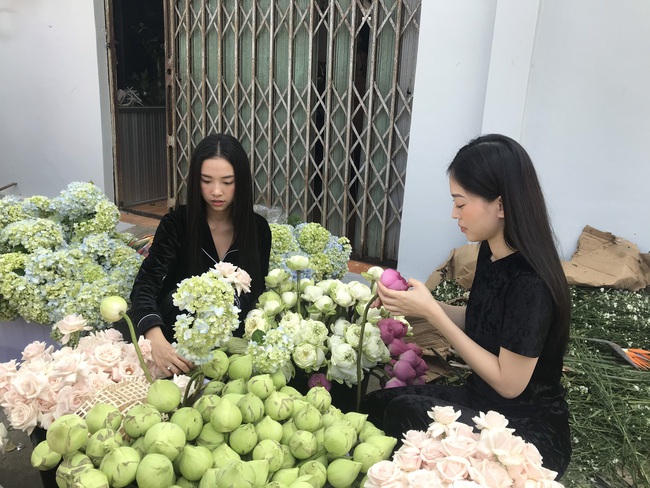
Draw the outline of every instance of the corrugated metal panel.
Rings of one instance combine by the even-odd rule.
[[[165,122],[166,112],[164,107],[118,107],[117,112],[118,157],[120,161],[118,178],[121,190],[121,198],[120,207],[126,207],[137,204],[163,199],[167,197],[166,139]]]

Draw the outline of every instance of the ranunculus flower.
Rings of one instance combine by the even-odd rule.
[[[406,291],[409,287],[407,282],[401,275],[397,270],[391,269],[385,269],[382,274],[380,280],[383,285],[392,290],[399,291]]]
[[[332,386],[330,381],[328,380],[326,375],[322,373],[315,373],[309,378],[308,383],[309,388],[312,388],[321,386],[325,388],[326,390],[330,391]]]

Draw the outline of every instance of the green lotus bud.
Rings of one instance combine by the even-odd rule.
[[[254,488],[264,488],[269,477],[269,470],[270,472],[269,463],[265,460],[250,460],[246,463],[251,467],[252,467],[255,473],[255,481]]]
[[[123,428],[127,435],[133,439],[143,436],[148,430],[152,426],[163,421],[162,420],[161,414],[154,406],[145,403],[132,406],[125,414],[123,422]]]
[[[165,455],[157,453],[149,453],[144,456],[137,469],[136,476],[136,480],[138,488],[158,488],[174,484],[176,479],[173,466],[171,460]]]
[[[159,412],[166,413],[173,411],[177,408],[181,401],[181,390],[174,382],[166,379],[157,379],[151,384],[147,393],[146,400],[147,403],[154,406]]]
[[[264,400],[276,389],[272,379],[271,375],[267,374],[261,374],[252,377],[248,380],[247,385],[247,391],[253,394],[262,400]]]
[[[200,434],[204,424],[201,412],[192,407],[181,407],[173,413],[169,421],[179,426],[185,434],[187,441],[191,441],[197,438],[199,434]]]
[[[108,478],[101,470],[92,468],[84,471],[77,475],[71,485],[71,488],[110,488]]]
[[[236,379],[232,379],[227,382],[224,387],[221,394],[222,397],[228,394],[238,394],[242,395],[248,393],[247,386],[247,380],[241,378]]]
[[[300,430],[306,430],[312,432],[314,432],[320,428],[322,424],[321,414],[317,408],[311,404],[307,404],[292,416],[294,421],[296,428]]]
[[[354,427],[358,435],[361,431],[365,425],[368,416],[369,415],[351,411],[353,412],[348,412],[344,414],[344,418],[346,418]]]
[[[102,428],[107,428],[116,431],[120,428],[122,422],[123,416],[119,409],[113,405],[105,403],[97,403],[90,408],[90,409],[84,417],[90,434],[93,434]]]
[[[211,423],[206,423],[203,427],[200,434],[195,440],[196,445],[199,445],[207,448],[212,451],[227,441],[227,434],[217,431]]]
[[[300,410],[310,404],[302,396],[298,397],[290,395],[294,398],[293,408],[292,413],[292,417]]]
[[[181,477],[176,479],[176,484],[169,488],[177,487],[175,488],[198,488],[199,486],[199,482],[197,481],[190,481],[183,477]]]
[[[87,470],[94,469],[92,461],[84,454],[77,452],[65,457],[59,465],[56,471],[56,482],[59,487],[70,487],[76,476]]]
[[[253,460],[265,460],[268,464],[268,470],[272,473],[281,468],[284,462],[284,453],[281,445],[276,441],[269,439],[264,439],[255,446],[252,452],[252,456]]]
[[[383,431],[375,426],[370,422],[366,422],[363,428],[359,434],[359,442],[365,442],[370,436],[375,435],[384,435],[384,431]]]
[[[133,440],[132,441],[130,447],[137,451],[140,456],[140,458],[143,458],[146,453],[144,446],[144,438],[143,436]]]
[[[309,475],[316,479],[318,483],[318,488],[322,488],[326,484],[327,480],[327,470],[325,466],[319,462],[314,460],[311,460],[301,465],[299,469],[299,476]]]
[[[237,356],[231,356],[230,363],[228,369],[228,375],[231,380],[240,379],[247,381],[251,378],[252,374],[252,355],[248,354]]]
[[[290,417],[293,411],[293,403],[294,399],[290,396],[284,393],[276,391],[269,395],[269,396],[264,402],[266,414],[276,421],[281,421]]]
[[[265,410],[263,401],[252,393],[246,393],[239,401],[237,405],[242,414],[242,421],[245,423],[256,423],[264,416]]]
[[[285,469],[294,467],[296,463],[296,459],[290,451],[290,447],[286,444],[280,444],[283,452],[283,461],[282,465],[279,469]]]
[[[253,450],[257,443],[257,435],[253,424],[242,424],[233,431],[230,434],[228,443],[234,451],[241,455],[248,454]]]
[[[144,436],[144,446],[147,454],[155,453],[159,453],[164,455],[172,461],[176,458],[183,448],[186,442],[186,438],[183,429],[174,423],[166,422],[162,422],[151,427]]]
[[[42,441],[33,449],[30,460],[33,467],[39,470],[44,471],[52,469],[58,465],[62,458],[61,454],[53,451],[49,446],[46,440]]]
[[[207,470],[213,467],[213,456],[211,451],[207,448],[203,446],[199,446],[185,445],[182,450],[181,457],[179,464],[179,470],[181,475],[186,479],[190,481],[199,481]]]
[[[375,445],[367,442],[362,442],[355,447],[353,455],[353,460],[357,462],[361,463],[361,472],[366,473],[370,467],[378,462],[383,460],[383,454],[382,449]]]
[[[256,476],[254,468],[244,461],[233,461],[217,471],[216,478],[216,487],[241,488],[252,488],[255,486]]]
[[[206,471],[199,484],[199,488],[213,488],[217,487],[217,474],[220,470],[216,468],[211,468]]]
[[[222,394],[222,399],[226,399],[232,403],[233,405],[237,405],[239,402],[244,396],[244,394],[240,393],[225,393],[227,394]]]
[[[343,412],[339,409],[331,405],[327,411],[323,414],[322,418],[323,426],[328,427],[337,420],[340,420],[344,418]]]
[[[214,409],[210,417],[210,423],[215,430],[219,432],[231,432],[241,425],[242,421],[242,415],[240,409],[234,404],[227,399],[222,398],[218,409]]]
[[[84,419],[75,414],[65,414],[54,421],[47,430],[46,439],[50,449],[64,456],[80,450],[86,443],[88,435],[88,428]]]
[[[118,322],[122,318],[121,313],[126,313],[128,308],[127,302],[121,296],[110,296],[103,299],[100,303],[100,313],[103,319],[110,323]]]
[[[127,446],[122,446],[116,448],[105,455],[100,465],[100,470],[106,474],[110,485],[115,488],[123,488],[135,481],[137,469],[142,457],[134,448]]]
[[[282,469],[275,472],[271,477],[271,481],[275,482],[276,481],[284,484],[288,486],[292,484],[299,476],[299,467]]]
[[[224,378],[228,370],[230,361],[226,353],[220,350],[215,350],[213,353],[213,357],[211,361],[200,366],[201,369],[205,376],[216,380],[220,380]]]
[[[282,444],[289,444],[289,441],[292,435],[298,430],[293,419],[290,419],[283,424],[282,425],[282,429],[283,433],[280,442]]]
[[[281,423],[272,419],[272,418],[268,416],[264,416],[259,422],[255,424],[255,428],[257,435],[259,441],[266,439],[271,439],[281,443],[283,432],[283,427]]]
[[[204,423],[209,422],[212,412],[215,408],[221,401],[221,397],[217,395],[213,394],[204,394],[196,400],[197,401],[193,404],[193,408],[200,412]]]
[[[333,461],[327,466],[327,479],[330,485],[334,488],[348,488],[352,486],[360,471],[362,464],[345,458],[341,458]]]
[[[213,461],[213,468],[220,468],[224,466],[232,461],[236,461],[241,460],[241,456],[232,449],[227,443],[223,443],[212,451]]]
[[[284,374],[281,370],[278,370],[271,374],[271,377],[276,390],[278,390],[286,386],[287,380],[286,376]]]
[[[217,380],[213,380],[206,384],[203,393],[203,395],[213,394],[217,395],[221,395],[222,391],[225,386],[224,382]]]
[[[87,441],[85,449],[85,453],[92,461],[95,467],[99,467],[102,460],[105,455],[112,450],[123,445],[123,440],[121,436],[118,432],[106,428],[102,428],[90,436]]]
[[[365,442],[373,444],[380,448],[382,451],[382,459],[386,460],[390,457],[397,442],[396,438],[390,436],[380,435],[372,435],[374,436],[369,436]]]
[[[313,432],[316,437],[318,445],[318,450],[320,451],[324,449],[324,435],[325,429],[326,428],[322,427],[314,432]]]
[[[290,450],[294,457],[298,459],[307,459],[314,455],[317,451],[318,445],[316,438],[313,433],[301,430],[297,430],[291,437],[289,444]]]
[[[271,482],[266,484],[265,487],[266,488],[288,488],[288,485],[279,481],[273,481]]]
[[[301,399],[301,401],[304,397],[302,393],[300,392],[295,388],[291,386],[285,386],[277,390],[282,393],[286,394],[296,399]]]
[[[357,436],[356,431],[352,425],[346,420],[339,420],[330,425],[325,431],[324,436],[324,446],[327,451],[337,457],[343,456],[350,452],[357,440]]]
[[[328,412],[332,400],[330,392],[326,388],[322,387],[312,387],[307,393],[305,397],[308,402],[313,405],[322,413]]]
[[[289,488],[321,488],[318,483],[319,483],[318,479],[311,475],[302,475],[297,478],[290,486]]]

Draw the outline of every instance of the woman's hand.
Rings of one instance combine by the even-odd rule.
[[[439,314],[444,312],[424,283],[411,278],[408,282],[410,289],[406,291],[395,291],[388,288],[380,282],[377,283],[377,290],[382,305],[390,312],[394,315],[402,315],[408,317],[418,317],[427,319],[435,326],[435,321]]]
[[[166,339],[160,327],[153,327],[145,332],[145,338],[151,342],[152,354],[153,359],[157,367],[161,371],[168,377],[172,377],[174,374],[179,375],[183,373],[188,373],[194,366],[192,362],[177,354],[176,350]]]

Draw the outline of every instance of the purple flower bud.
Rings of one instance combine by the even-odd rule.
[[[399,339],[394,339],[388,346],[389,351],[392,356],[399,356],[408,350],[409,350],[408,346],[404,342],[403,340]]]
[[[389,325],[383,321],[388,319],[381,319],[377,324],[378,328],[379,328],[382,341],[387,345],[391,343],[395,338],[390,330]]]
[[[425,377],[423,376],[418,376],[413,379],[407,382],[408,385],[424,385],[425,383]]]
[[[416,373],[413,367],[406,361],[399,360],[393,367],[394,376],[404,381],[411,380],[416,377]]]
[[[409,287],[407,282],[401,275],[397,270],[391,269],[385,269],[380,278],[381,283],[388,288],[392,290],[399,291],[406,291]]]
[[[415,368],[419,363],[421,359],[415,352],[410,349],[409,349],[403,353],[399,356],[399,360],[403,360],[408,362],[411,366]]]
[[[331,389],[331,382],[327,378],[325,374],[321,373],[314,373],[309,379],[307,383],[309,388],[319,387],[323,387],[330,392]]]
[[[384,366],[384,370],[389,377],[393,377],[394,375],[393,369],[393,365],[391,364],[387,364]]]
[[[389,380],[384,387],[385,388],[391,388],[407,386],[405,382],[401,380],[396,377],[394,377]]]
[[[407,342],[407,347],[412,350],[419,356],[423,355],[422,354],[422,348],[418,345],[416,343],[410,342],[408,344]]]

